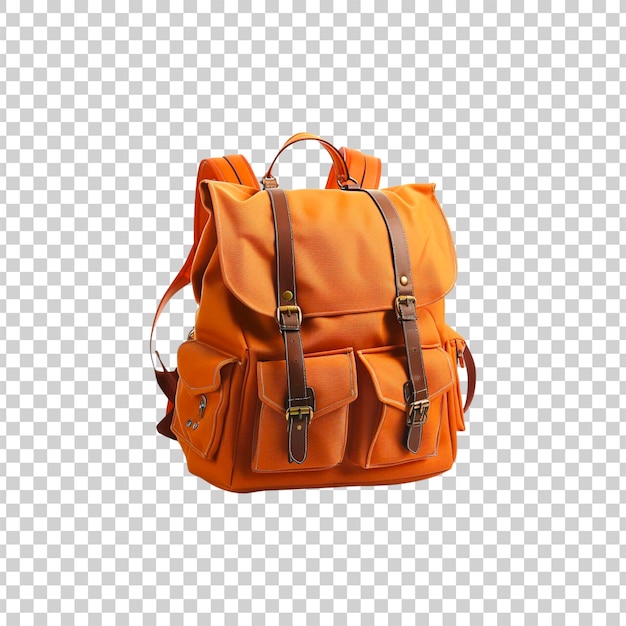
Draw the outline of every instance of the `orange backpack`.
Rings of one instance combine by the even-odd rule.
[[[191,281],[198,306],[194,328],[177,352],[178,370],[155,369],[157,381],[168,398],[167,416],[159,423],[158,431],[180,442],[190,471],[222,489],[241,492],[272,489],[402,483],[430,477],[448,470],[456,459],[456,430],[465,430],[464,417],[474,394],[475,366],[464,339],[444,322],[444,297],[455,285],[457,269],[453,240],[432,184],[410,184],[379,190],[380,160],[351,149],[338,150],[321,138],[300,132],[285,143],[263,177],[261,189],[247,161],[239,155],[202,161],[198,175],[193,245],[187,261],[159,304],[153,326],[172,295]],[[318,140],[334,160],[326,190],[281,190],[271,171],[285,147],[302,140]],[[468,396],[463,407],[457,364],[468,371]]]

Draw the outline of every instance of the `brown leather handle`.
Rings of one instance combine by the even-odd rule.
[[[297,133],[287,140],[275,157],[261,181],[263,188],[276,188],[278,185],[276,178],[272,176],[271,172],[277,159],[284,150],[291,145],[300,141],[309,140],[314,140],[319,142],[327,151],[330,155],[333,161],[335,171],[337,175],[337,183],[340,188],[358,186],[357,181],[350,177],[346,162],[341,152],[326,140],[312,134],[306,133]]]

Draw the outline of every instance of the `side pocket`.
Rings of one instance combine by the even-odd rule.
[[[438,454],[442,427],[447,428],[449,404],[447,391],[453,386],[453,373],[449,357],[443,349],[438,347],[423,350],[424,367],[428,384],[430,405],[426,422],[423,427],[421,444],[417,453],[413,453],[405,447],[407,411],[402,389],[406,380],[406,359],[404,347],[386,347],[359,351],[358,356],[365,368],[370,380],[361,382],[362,394],[369,394],[368,402],[361,402],[359,414],[355,416],[361,427],[362,434],[357,452],[356,462],[364,468],[386,467],[433,457]],[[445,442],[450,441],[446,435]]]
[[[194,340],[185,341],[179,348],[177,359],[179,378],[176,395],[175,410],[171,428],[178,438],[188,444],[196,453],[205,458],[213,458],[218,450],[228,407],[234,368],[241,364],[237,358]]]
[[[288,472],[326,469],[339,464],[343,459],[346,445],[349,405],[358,397],[356,371],[353,350],[349,348],[337,351],[305,355],[307,385],[315,390],[316,408],[308,428],[308,450],[306,460],[301,464],[289,463],[287,448],[287,425],[285,413],[285,401],[287,397],[286,364],[284,360],[257,363],[258,401],[252,456],[252,470],[256,472]]]

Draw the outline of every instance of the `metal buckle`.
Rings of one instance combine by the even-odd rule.
[[[275,177],[273,176],[269,176],[268,177],[264,177],[261,181],[263,189],[271,189],[278,188],[278,183]]]
[[[407,410],[407,426],[411,427],[419,425],[422,426],[427,420],[427,416],[430,404],[429,400],[421,400],[409,404]]]
[[[307,424],[311,424],[310,423],[313,417],[313,409],[309,406],[304,406],[300,407],[291,407],[286,410],[286,420],[288,421],[291,419],[307,419]]]
[[[397,316],[400,320],[407,319],[402,317],[401,305],[407,305],[411,304],[416,305],[416,298],[411,295],[401,295],[396,298],[395,305]]]
[[[301,308],[297,305],[284,305],[278,307],[276,317],[278,323],[282,330],[283,326],[281,319],[281,314],[285,313],[289,315],[296,313],[297,317],[298,327],[302,324],[302,312]]]

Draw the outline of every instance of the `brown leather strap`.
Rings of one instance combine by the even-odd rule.
[[[396,287],[396,314],[402,328],[405,345],[408,379],[404,386],[404,396],[407,407],[407,425],[405,443],[408,450],[416,454],[421,444],[423,426],[427,419],[429,404],[429,396],[417,320],[417,315],[408,244],[402,223],[397,211],[387,196],[382,191],[359,189],[371,197],[378,208],[385,222],[388,231],[393,261]]]
[[[326,140],[314,135],[306,133],[298,133],[286,141],[275,157],[262,179],[262,184],[264,189],[269,189],[278,187],[277,181],[271,173],[273,167],[280,154],[289,146],[300,141],[309,140],[314,140],[319,142],[328,152],[332,158],[334,167],[337,177],[337,183],[340,188],[345,188],[359,185],[350,175],[347,164],[341,152]]]
[[[469,349],[466,345],[463,351],[463,357],[467,370],[467,393],[465,405],[462,412],[466,413],[470,407],[474,396],[477,376],[475,363],[472,355]]]
[[[286,195],[282,189],[267,189],[273,213],[275,232],[277,280],[277,321],[284,340],[287,382],[286,415],[288,435],[288,461],[300,464],[305,461],[307,454],[309,424],[315,408],[314,391],[307,384],[301,333],[302,312],[297,304],[296,294],[295,263],[292,227]]]

